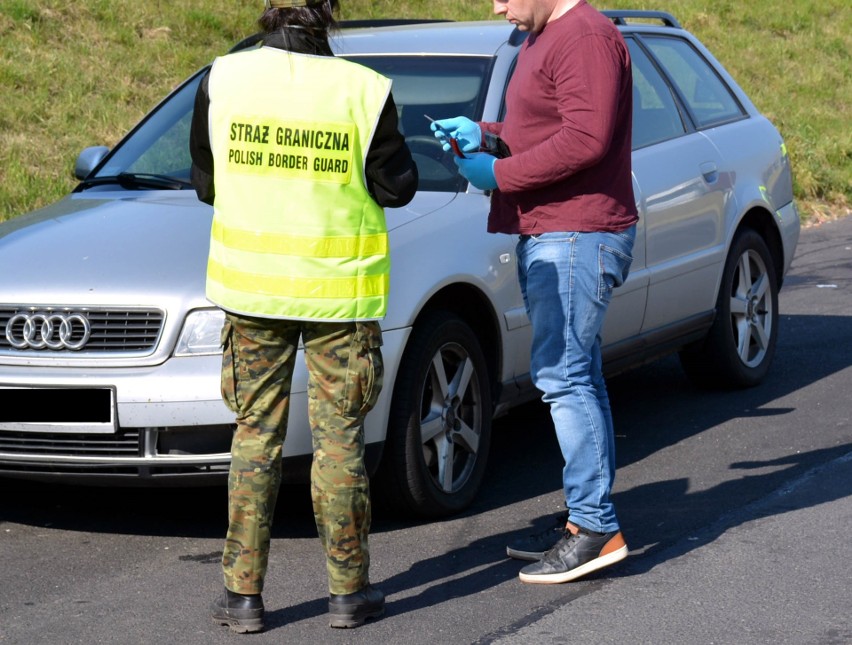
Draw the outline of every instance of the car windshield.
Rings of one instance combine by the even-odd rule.
[[[199,73],[190,79],[145,119],[117,146],[101,168],[92,176],[97,178],[118,176],[123,174],[161,176],[189,182],[191,161],[189,149],[189,135],[196,90],[203,74]]]
[[[435,119],[464,116],[477,121],[481,116],[492,60],[488,57],[466,56],[346,56],[350,60],[365,65],[393,80],[392,91],[399,118],[399,128],[406,140],[418,169],[420,178],[419,189],[425,191],[458,191],[464,187],[465,180],[459,176],[452,159],[452,153],[444,151],[431,130],[428,117]]]
[[[376,70],[393,80],[393,94],[399,118],[399,127],[406,139],[420,174],[420,190],[456,192],[464,187],[464,181],[457,173],[450,152],[445,152],[430,130],[430,123],[426,116],[436,119],[462,115],[476,120],[480,117],[492,59],[487,57],[427,56],[374,56],[360,55],[347,58]],[[91,178],[117,177],[128,174],[170,178],[189,182],[191,161],[188,142],[195,94],[203,72],[190,79],[137,126],[112,152],[105,162]]]

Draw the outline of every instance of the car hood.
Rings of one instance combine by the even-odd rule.
[[[198,201],[192,191],[145,191],[141,193],[111,191],[73,194],[48,207],[0,224],[0,302],[15,304],[75,305],[106,304],[167,306],[172,297],[184,301],[189,306],[202,306],[212,208]],[[406,208],[386,210],[389,229],[399,228],[453,200],[454,193],[419,193]]]
[[[74,194],[53,205],[2,225],[0,231],[0,301],[31,304],[150,304],[165,291],[174,295],[203,291],[203,259],[207,254],[210,217],[208,210],[195,199],[178,193],[155,191],[144,197],[130,197],[95,199],[85,194]]]

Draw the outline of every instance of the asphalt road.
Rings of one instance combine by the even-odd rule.
[[[506,542],[537,527],[560,507],[559,474],[561,462],[546,409],[534,402],[497,421],[488,476],[478,501],[464,515],[433,523],[403,522],[376,512],[371,539],[373,581],[388,594],[387,616],[353,631],[327,627],[325,573],[305,487],[284,488],[276,517],[270,572],[265,593],[267,631],[240,637],[212,624],[206,606],[222,587],[218,562],[225,528],[224,489],[154,490],[79,488],[0,480],[0,643],[372,643],[641,643],[852,643],[852,539],[852,429],[849,400],[852,367],[852,218],[804,230],[793,268],[782,291],[779,347],[770,376],[761,387],[735,392],[706,392],[691,386],[672,357],[611,380],[619,465],[615,499],[631,555],[625,562],[578,582],[561,585],[523,585],[516,577],[521,564],[504,557]]]

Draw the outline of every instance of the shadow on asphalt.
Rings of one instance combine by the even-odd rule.
[[[619,508],[629,509],[623,514],[631,524],[630,535],[630,548],[643,551],[640,558],[630,558],[625,567],[618,568],[613,575],[620,577],[634,575],[648,571],[661,562],[684,554],[708,544],[732,527],[775,514],[789,512],[834,501],[852,495],[852,477],[842,478],[804,498],[748,509],[749,503],[764,496],[754,494],[755,490],[771,492],[781,488],[784,483],[803,475],[816,466],[837,460],[852,453],[852,442],[835,447],[815,450],[766,461],[744,461],[731,464],[732,469],[751,470],[782,466],[782,470],[770,474],[750,475],[727,481],[707,490],[690,492],[688,479],[667,480],[640,486],[617,496],[616,503]],[[703,522],[685,522],[684,518],[691,518],[703,508],[724,509],[721,517],[709,518]],[[661,532],[658,527],[665,522],[673,523],[675,531],[674,539],[661,539],[661,535],[672,531]],[[654,500],[665,500],[664,504],[656,504]],[[720,500],[728,501],[720,507]]]
[[[777,353],[769,377],[761,386],[745,390],[708,391],[695,388],[686,379],[673,356],[616,377],[609,382],[617,437],[618,465],[623,467],[724,422],[756,415],[785,415],[791,410],[771,407],[773,401],[849,367],[852,362],[852,318],[846,316],[782,316]],[[99,488],[37,483],[0,478],[0,521],[77,531],[214,538],[225,535],[226,494],[223,487],[171,489]],[[622,524],[630,527],[631,550],[658,551],[693,530],[713,522],[721,509],[743,506],[820,464],[851,451],[847,445],[788,456],[774,464],[731,464],[731,468],[781,465],[771,473],[737,478],[700,493],[688,493],[686,480],[661,481],[615,494],[615,500]],[[495,422],[489,469],[479,498],[461,517],[471,516],[557,491],[562,462],[546,408],[539,402],[525,404]],[[280,495],[273,538],[316,536],[307,486],[284,486]],[[431,568],[440,574],[440,562],[457,563],[467,558],[470,569],[492,561],[484,552],[501,553],[506,541],[548,525],[550,517],[530,518],[526,529],[490,536],[423,564],[424,572]],[[390,517],[375,509],[373,533],[413,526],[416,522]],[[472,593],[462,584],[454,589],[426,590],[424,594]],[[390,579],[388,592],[407,583]],[[489,580],[487,568],[475,574]]]

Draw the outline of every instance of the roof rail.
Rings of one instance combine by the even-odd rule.
[[[679,22],[669,13],[660,11],[644,10],[603,10],[602,13],[613,21],[617,25],[628,25],[627,19],[654,20],[658,20],[662,22],[664,26],[680,29],[682,28]]]

